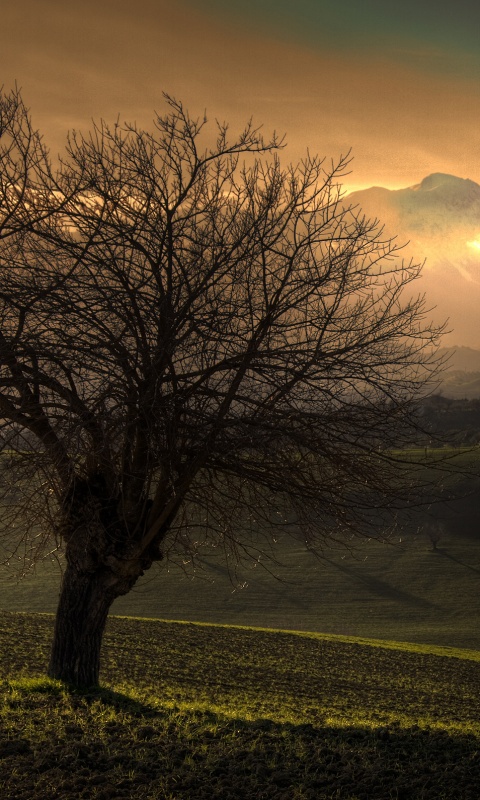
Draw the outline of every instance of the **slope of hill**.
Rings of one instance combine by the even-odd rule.
[[[239,568],[236,578],[230,574],[221,552],[202,550],[194,571],[192,566],[165,562],[147,573],[130,593],[116,601],[112,610],[116,614],[281,628],[464,647],[480,648],[480,633],[478,622],[480,615],[480,508],[476,496],[470,496],[450,507],[431,510],[411,528],[400,528],[389,544],[372,541],[360,543],[351,550],[333,544],[319,559],[307,552],[302,544],[283,535],[272,552],[279,563],[268,563],[267,559]],[[55,611],[59,584],[59,570],[57,565],[38,565],[35,573],[17,584],[7,568],[0,569],[0,608],[19,611]]]
[[[103,689],[71,694],[65,686],[42,678],[53,620],[47,616],[1,614],[0,623],[1,726],[0,731],[0,789],[2,800],[121,800],[129,798],[140,800],[238,800],[415,800],[476,800],[480,783],[480,695],[480,654],[396,647],[384,642],[369,643],[285,632],[120,619],[110,619],[104,647]]]

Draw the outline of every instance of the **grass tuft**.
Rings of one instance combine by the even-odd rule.
[[[8,680],[8,685],[10,686],[12,693],[20,694],[41,693],[55,695],[65,692],[65,685],[60,681],[51,679],[47,677],[25,677],[15,680]]]

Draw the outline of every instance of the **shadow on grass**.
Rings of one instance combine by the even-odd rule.
[[[100,702],[104,705],[118,712],[124,712],[136,716],[152,717],[153,716],[162,716],[165,712],[161,711],[157,708],[129,695],[101,686],[99,687],[92,687],[82,690],[66,687],[71,696],[82,700],[89,705],[95,702]]]
[[[5,684],[31,701],[36,695],[45,695],[51,697],[53,702],[63,694],[72,702],[75,707],[82,705],[86,708],[99,703],[110,708],[116,712],[145,717],[160,716],[165,715],[165,711],[129,695],[103,686],[95,686],[83,688],[77,688],[61,681],[51,679],[47,677],[39,677],[35,678],[22,678],[6,681]]]
[[[438,555],[448,559],[480,575],[480,569],[464,562],[449,553],[445,548],[441,547],[437,547],[434,552]]]
[[[438,611],[444,611],[441,607],[423,598],[413,595],[395,587],[387,582],[368,574],[359,572],[351,567],[345,566],[327,558],[323,559],[329,563],[340,571],[364,584],[373,595],[376,595],[383,599],[400,603],[418,608],[431,609]]]
[[[480,761],[476,737],[415,728],[381,727],[377,729],[285,724],[266,719],[232,719],[210,712],[157,708],[118,692],[104,688],[81,693],[51,693],[48,710],[57,727],[41,741],[32,737],[32,717],[45,711],[45,691],[37,694],[37,709],[31,692],[28,719],[20,716],[15,726],[15,737],[0,737],[0,787],[2,800],[51,798],[57,800],[91,797],[100,800],[128,798],[162,798],[244,800],[320,800],[478,800]],[[16,736],[18,749],[11,744]],[[104,713],[102,706],[115,713]]]

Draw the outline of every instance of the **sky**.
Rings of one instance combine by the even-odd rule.
[[[341,154],[352,151],[351,173],[343,178],[347,190],[376,185],[397,188],[415,184],[433,172],[446,172],[480,182],[480,5],[477,0],[341,0],[159,0],[81,0],[76,4],[59,0],[15,0],[2,7],[2,41],[0,47],[0,78],[6,91],[16,82],[53,155],[61,151],[68,129],[88,130],[92,119],[124,119],[149,128],[155,112],[165,112],[164,91],[182,101],[192,114],[229,122],[234,133],[251,117],[269,131],[287,135],[283,160],[297,162],[307,149],[335,162]]]

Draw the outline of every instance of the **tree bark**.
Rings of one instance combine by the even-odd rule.
[[[100,569],[94,572],[79,571],[73,564],[68,564],[64,573],[56,618],[51,656],[48,673],[51,678],[58,679],[77,687],[86,687],[98,685],[100,665],[100,652],[103,635],[110,606],[117,595],[111,588],[105,585],[105,569]]]

